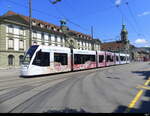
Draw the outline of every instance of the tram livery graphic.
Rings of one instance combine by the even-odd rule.
[[[94,51],[84,50],[72,49],[64,47],[55,47],[40,45],[34,45],[30,47],[25,54],[21,67],[21,76],[33,76],[44,75],[48,74],[64,72],[75,71],[79,70],[96,68],[110,66],[115,65],[131,63],[130,62],[129,54],[117,53],[102,51]]]

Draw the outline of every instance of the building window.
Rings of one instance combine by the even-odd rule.
[[[41,32],[37,32],[37,38],[40,39],[41,39]]]
[[[51,27],[51,30],[54,30],[54,27]]]
[[[9,55],[8,58],[8,64],[9,66],[13,66],[14,62],[14,56],[13,55]]]
[[[46,26],[44,27],[48,29],[50,27],[48,25],[44,25]]]
[[[8,27],[8,33],[13,33],[13,27],[14,26],[10,25]]]
[[[63,44],[65,47],[67,43],[66,40],[68,38],[65,37],[63,37]]]
[[[51,35],[49,35],[49,45],[51,45]]]
[[[14,47],[14,40],[13,39],[9,39],[8,42],[8,49],[13,49]]]
[[[55,36],[55,44],[57,47],[57,36]]]
[[[78,49],[80,49],[80,43],[78,43]]]
[[[41,34],[42,37],[43,42],[44,40],[44,33],[42,33],[42,36]]]
[[[24,57],[25,56],[21,55],[19,57],[19,65],[21,65]]]
[[[49,36],[46,32],[44,36],[44,41],[49,41]]]
[[[63,37],[59,38],[61,39],[61,45],[63,48],[63,43],[64,45],[63,41]]]
[[[24,30],[21,28],[20,27],[19,33],[20,35],[24,35]]]
[[[25,41],[21,40],[19,42],[19,49],[23,50],[24,48],[24,42]]]
[[[33,38],[37,38],[37,32],[35,31],[33,31]]]

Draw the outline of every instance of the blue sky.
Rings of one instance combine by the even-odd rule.
[[[150,48],[150,9],[149,4],[150,6],[150,0],[63,0],[54,5],[53,5],[48,1],[54,1],[52,0],[32,0],[33,2],[33,17],[38,19],[58,25],[59,25],[59,20],[61,19],[65,19],[69,20],[67,24],[68,25],[70,29],[78,31],[83,33],[90,34],[91,26],[93,26],[94,30],[94,36],[95,38],[99,38],[103,42],[114,41],[120,39],[120,33],[122,22],[124,22],[125,23],[129,34],[128,37],[131,43],[138,47],[142,47],[149,46]],[[5,13],[9,10],[28,16],[28,0],[0,0],[0,15],[4,14]],[[115,6],[117,5],[118,7]]]

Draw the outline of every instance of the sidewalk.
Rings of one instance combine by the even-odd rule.
[[[20,67],[6,67],[4,68],[0,67],[0,70],[7,70],[16,69],[20,69]]]

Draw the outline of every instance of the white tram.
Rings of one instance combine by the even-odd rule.
[[[129,54],[117,53],[107,52],[103,51],[99,51],[79,50],[75,49],[71,50],[70,48],[62,47],[56,47],[40,45],[34,45],[29,48],[24,57],[21,68],[21,76],[35,76],[49,74],[56,73],[73,71],[87,69],[102,67],[110,66],[115,65],[130,63],[130,58]]]
[[[41,46],[36,45],[31,47],[30,47],[26,54],[25,55],[24,60],[22,64],[21,71],[21,75],[26,76],[32,76],[48,74],[53,73],[66,72],[71,71],[71,53],[69,48],[55,47],[44,46],[40,45]]]

